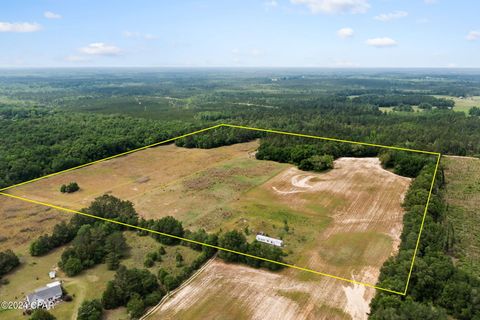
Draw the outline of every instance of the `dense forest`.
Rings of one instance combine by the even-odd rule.
[[[219,107],[215,117],[207,117],[205,112],[199,107],[202,117],[192,117],[189,121],[169,120],[165,121],[130,117],[122,115],[107,115],[96,113],[85,113],[66,111],[59,108],[0,106],[0,186],[4,187],[37,177],[116,154],[222,122],[297,132],[379,144],[400,146],[440,152],[445,154],[468,155],[480,155],[480,121],[477,117],[454,111],[435,108],[421,112],[382,113],[376,105],[354,102],[346,97],[333,97],[325,96],[291,102],[289,106],[273,108],[253,106],[238,106],[234,108],[227,103]],[[227,138],[220,133],[201,141],[202,147],[213,147],[238,141],[238,136],[227,135]],[[252,139],[259,135],[245,131],[240,139]],[[181,143],[186,146],[193,146],[190,140]]]

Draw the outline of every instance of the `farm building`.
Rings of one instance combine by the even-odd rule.
[[[281,247],[283,246],[283,240],[273,238],[259,234],[258,235],[257,233],[256,238],[257,241]]]
[[[48,309],[61,299],[63,294],[60,281],[56,281],[46,285],[46,286],[35,290],[34,292],[26,296],[27,301],[29,306],[33,308],[39,307],[43,307]]]

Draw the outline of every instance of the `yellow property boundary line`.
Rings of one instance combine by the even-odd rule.
[[[251,258],[257,259],[287,267],[312,273],[351,283],[373,288],[383,291],[400,295],[405,296],[407,292],[409,284],[420,242],[426,216],[438,169],[441,156],[440,153],[399,147],[346,140],[334,138],[323,137],[304,134],[282,131],[227,124],[220,124],[159,142],[91,162],[37,178],[0,189],[0,195],[39,205],[48,207],[62,211],[76,214],[121,225],[128,227],[161,235],[204,246],[245,256]],[[316,139],[320,140],[338,142],[375,147],[433,155],[437,156],[436,164],[419,232],[405,288],[403,292],[393,290],[366,283],[361,282],[305,268],[260,257],[197,241],[164,233],[98,216],[67,208],[6,193],[4,191],[20,186],[81,168],[135,152],[153,147],[214,129],[221,127],[226,127],[250,130],[268,133],[281,134],[299,137]]]

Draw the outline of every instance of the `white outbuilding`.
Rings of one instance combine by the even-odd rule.
[[[257,241],[269,244],[280,247],[284,246],[283,245],[283,240],[272,238],[264,235],[258,234],[257,233],[256,238]]]

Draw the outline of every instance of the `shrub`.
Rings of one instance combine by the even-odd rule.
[[[154,259],[153,261],[150,257],[146,257],[146,259],[144,261],[144,266],[147,268],[149,268],[153,266],[154,264]]]
[[[145,304],[143,300],[139,294],[135,293],[134,293],[127,304],[127,310],[133,320],[134,319],[139,318],[143,313],[145,309]]]
[[[55,317],[47,311],[44,309],[36,309],[32,314],[29,319],[32,320],[56,320],[56,317]]]
[[[63,271],[70,277],[74,276],[80,273],[83,269],[82,263],[79,258],[74,257],[70,257],[62,266]]]
[[[60,188],[60,191],[63,193],[72,193],[78,191],[80,189],[78,184],[76,182],[72,182],[67,185],[63,184]]]
[[[77,317],[77,320],[101,320],[103,316],[103,308],[101,302],[98,300],[87,300],[82,303],[82,304],[79,309]]]
[[[0,277],[5,274],[9,272],[20,264],[20,262],[18,258],[14,253],[12,250],[5,250],[7,251],[0,252]]]
[[[43,255],[47,253],[52,249],[52,245],[50,237],[47,235],[42,235],[36,240],[30,244],[30,246],[29,250],[31,255],[34,256],[39,256]]]
[[[166,254],[166,251],[164,247],[162,246],[160,246],[159,251],[159,255],[163,255]]]

